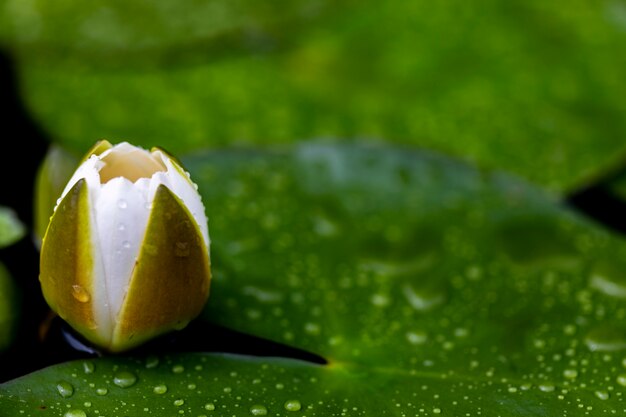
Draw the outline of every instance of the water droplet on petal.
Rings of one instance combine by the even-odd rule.
[[[90,299],[90,295],[85,288],[77,284],[73,284],[75,285],[72,285],[72,295],[77,301],[81,303],[85,303],[89,301]]]
[[[301,404],[299,400],[289,400],[284,403],[284,408],[288,411],[299,411],[301,408]]]
[[[74,393],[74,388],[69,382],[65,381],[61,381],[57,383],[56,387],[58,392],[63,398],[67,398],[71,397]]]
[[[262,405],[252,405],[254,406],[250,407],[250,413],[255,416],[263,416],[267,415],[268,411],[266,407]]]
[[[121,371],[114,376],[113,383],[121,388],[125,388],[133,386],[137,382],[137,378],[135,374],[127,371]]]
[[[124,231],[126,228],[125,224],[121,223],[118,226],[118,230],[120,231]]]
[[[131,247],[131,243],[127,240],[122,243],[123,248],[127,249]]]
[[[119,199],[117,203],[117,206],[121,209],[125,209],[129,206],[128,205],[127,201],[123,199]]]
[[[185,257],[189,256],[190,251],[188,242],[176,242],[175,252],[175,256],[180,257]]]

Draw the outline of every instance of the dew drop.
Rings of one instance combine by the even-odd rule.
[[[126,228],[125,224],[121,223],[119,223],[118,228],[119,231],[124,231]]]
[[[434,414],[441,414],[441,409],[439,408],[434,408],[433,411]]]
[[[469,331],[465,328],[456,328],[454,331],[454,335],[459,338],[464,338],[468,336],[469,335]]]
[[[177,406],[181,406],[186,402],[182,399],[178,399],[174,401],[174,405]]]
[[[602,352],[617,351],[626,349],[626,332],[623,330],[608,326],[604,326],[591,330],[585,337],[585,343],[589,349],[589,350]]]
[[[555,387],[553,384],[545,383],[544,384],[540,384],[538,387],[540,391],[545,392],[551,392],[555,391]]]
[[[568,379],[573,379],[577,378],[578,374],[578,373],[576,370],[572,369],[567,369],[563,371],[563,376]]]
[[[607,391],[601,390],[597,390],[599,391],[595,391],[595,395],[598,399],[603,400],[607,400],[610,396],[610,395]]]
[[[250,412],[252,415],[259,416],[263,416],[267,415],[268,411],[266,407],[263,405],[252,405],[254,406],[250,407]]]
[[[604,264],[600,264],[595,266],[591,277],[590,284],[591,287],[611,297],[622,299],[626,298],[626,282],[622,273],[622,271],[617,271],[613,265]]]
[[[72,295],[77,301],[81,303],[85,303],[89,301],[90,299],[90,294],[81,286],[77,284],[73,284],[75,285],[72,285]]]
[[[301,404],[299,400],[289,400],[284,403],[284,408],[288,411],[299,411],[301,408]]]
[[[137,378],[135,374],[127,371],[121,371],[115,375],[113,380],[114,384],[122,388],[127,388],[133,386],[137,382]]]
[[[320,334],[321,329],[319,325],[319,324],[309,322],[305,324],[304,328],[305,332],[312,335],[316,335]]]
[[[168,389],[166,385],[162,384],[161,384],[159,385],[158,385],[153,388],[153,392],[160,395],[166,393]]]
[[[407,284],[402,289],[404,295],[410,306],[417,311],[428,311],[444,303],[445,301],[445,294],[438,288],[421,288],[417,289]]]
[[[175,249],[174,253],[176,257],[185,257],[189,256],[190,251],[188,242],[176,242],[175,245]]]
[[[87,417],[87,415],[85,412],[85,411],[78,409],[74,409],[67,411],[64,415],[64,417]]]
[[[619,385],[624,386],[626,387],[626,374],[621,374],[617,376],[616,380]]]
[[[159,364],[159,358],[155,356],[148,356],[145,363],[145,367],[148,369],[152,369],[157,367]]]
[[[117,203],[117,206],[121,209],[125,209],[129,206],[128,205],[127,201],[123,199],[119,199]]]
[[[370,300],[373,305],[377,307],[385,307],[389,305],[390,304],[390,300],[389,299],[386,295],[382,294],[374,294],[371,298]]]
[[[123,248],[127,249],[131,247],[131,243],[130,242],[126,240],[125,242],[124,240],[122,244]]]
[[[106,388],[98,388],[97,390],[96,388],[96,393],[101,396],[103,396],[107,394],[108,393],[108,389]]]
[[[56,388],[58,392],[63,398],[67,398],[71,397],[74,393],[74,388],[69,382],[65,381],[61,381],[57,383]]]
[[[172,368],[172,372],[176,374],[180,374],[180,373],[184,372],[185,369],[184,366],[180,365],[174,365]]]
[[[427,338],[428,338],[426,333],[421,331],[410,331],[405,334],[405,336],[408,342],[414,345],[424,344],[427,340]]]
[[[90,374],[94,373],[95,369],[95,366],[93,362],[88,362],[84,361],[82,365],[83,365],[83,370],[85,374]]]
[[[207,405],[206,403],[204,407],[205,409],[206,410],[211,411],[215,410],[215,405],[212,403],[207,403]]]

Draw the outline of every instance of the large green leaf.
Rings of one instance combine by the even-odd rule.
[[[287,149],[270,151],[236,150],[215,151],[184,159],[201,190],[210,218],[214,283],[205,318],[222,325],[314,352],[329,360],[324,366],[286,360],[191,354],[160,358],[111,358],[57,365],[0,386],[0,409],[26,416],[95,415],[209,415],[246,416],[251,414],[292,415],[283,404],[297,399],[302,416],[378,415],[524,416],[609,415],[622,412],[626,381],[626,278],[624,271],[626,243],[561,206],[554,198],[506,175],[486,173],[434,154],[374,145],[335,145],[310,143]]]
[[[150,147],[157,142],[175,153],[212,144],[289,142],[314,137],[379,137],[387,141],[431,147],[476,161],[485,166],[505,168],[558,191],[579,186],[626,151],[623,139],[626,134],[626,65],[624,1],[578,2],[528,0],[471,2],[372,1],[328,3],[292,2],[233,2],[210,0],[187,2],[111,2],[101,9],[77,0],[66,1],[62,7],[43,0],[7,0],[0,26],[4,26],[5,42],[18,58],[24,96],[31,110],[54,139],[82,151],[97,138],[127,138]]]

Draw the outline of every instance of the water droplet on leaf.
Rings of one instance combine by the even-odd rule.
[[[87,415],[83,410],[77,409],[73,409],[68,411],[64,414],[64,417],[87,417]]]
[[[266,407],[262,405],[252,405],[254,406],[250,407],[250,413],[255,416],[263,416],[267,415],[268,411]]]
[[[135,374],[127,371],[121,371],[115,375],[113,380],[114,384],[122,388],[127,388],[133,386],[137,382],[137,378]]]
[[[301,408],[301,404],[299,400],[289,400],[284,403],[284,408],[289,411],[299,411]]]
[[[93,362],[83,362],[83,370],[85,374],[92,374],[95,370],[95,366]]]
[[[153,392],[160,395],[166,393],[168,389],[166,385],[162,384],[161,384],[159,385],[158,385],[153,388]]]
[[[65,381],[61,381],[57,383],[56,388],[58,392],[63,398],[67,398],[71,397],[74,393],[74,388],[69,382]]]

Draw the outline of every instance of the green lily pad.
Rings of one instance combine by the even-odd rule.
[[[23,237],[25,233],[25,228],[18,218],[14,211],[9,208],[0,206],[0,248],[3,248],[14,243]]]
[[[183,159],[203,195],[210,219],[214,281],[204,318],[219,324],[316,353],[329,361],[325,366],[290,360],[202,354],[127,359],[116,357],[54,366],[0,386],[0,409],[28,415],[128,415],[293,415],[320,416],[361,415],[542,416],[565,415],[609,415],[622,412],[626,387],[626,243],[565,208],[554,197],[508,175],[484,172],[436,154],[376,145],[339,145],[309,143],[286,149],[213,151]]]
[[[199,0],[174,5],[169,2],[111,2],[100,9],[76,0],[53,6],[43,0],[14,0],[5,2],[0,19],[4,42],[18,60],[24,98],[35,116],[55,140],[82,152],[99,137],[129,139],[149,147],[157,144],[177,153],[211,145],[290,142],[317,137],[376,137],[386,141],[433,148],[477,162],[488,168],[505,168],[559,192],[582,186],[626,152],[626,101],[626,66],[624,5],[619,0],[583,3],[531,1],[484,2],[480,7],[454,2],[332,2],[266,2]]]

